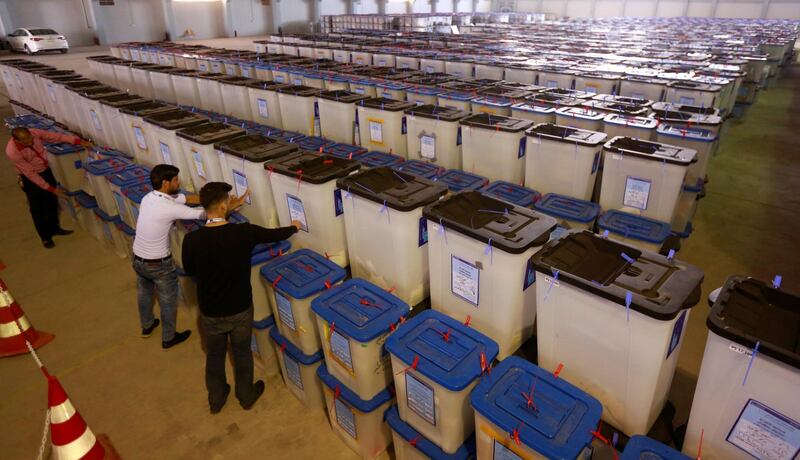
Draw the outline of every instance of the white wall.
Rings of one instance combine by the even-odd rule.
[[[274,21],[281,27],[284,33],[297,32],[309,32],[308,24],[313,20],[313,3],[317,0],[272,0],[273,15],[275,15]]]
[[[186,38],[195,38],[200,39],[225,37],[224,6],[221,1],[215,1],[213,2],[171,2],[171,8],[174,22],[172,39]],[[195,34],[191,37],[185,37],[184,34],[189,28]]]
[[[377,14],[379,11],[378,0],[354,0],[354,14]],[[331,1],[329,0],[322,0],[325,1]]]
[[[490,12],[491,10],[492,4],[491,0],[478,0],[474,10],[477,12]]]
[[[330,15],[347,14],[347,8],[348,0],[324,0],[318,3],[320,9],[320,15]]]
[[[93,1],[92,6],[97,27],[97,32],[101,43],[116,43],[128,41],[155,41],[164,39],[167,31],[161,0],[117,0],[113,6],[102,6]]]
[[[397,1],[395,2],[387,2],[385,6],[385,10],[386,14],[405,14],[409,12],[408,3],[404,2]],[[425,1],[421,0],[419,1]]]
[[[428,13],[432,12],[432,6],[430,0],[416,0],[413,4],[413,13]]]
[[[272,25],[271,7],[262,4],[261,0],[228,0],[225,4],[225,30],[227,36],[240,36],[263,35],[270,32]]]
[[[82,46],[94,44],[95,31],[91,19],[91,8],[88,4],[89,0],[65,0],[5,0],[0,2],[5,5],[0,9],[3,13],[0,17],[7,33],[11,33],[14,29],[22,27],[40,27],[51,28],[64,35],[71,46]]]

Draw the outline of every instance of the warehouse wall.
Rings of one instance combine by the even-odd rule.
[[[212,2],[171,2],[171,9],[173,17],[172,38],[194,38],[201,39],[222,37],[225,36],[224,9],[224,4],[220,1]],[[191,37],[183,37],[188,28],[195,34]]]
[[[94,44],[95,31],[91,19],[91,11],[90,0],[0,0],[0,19],[6,32],[10,33],[21,27],[42,27],[51,28],[64,35],[71,46],[82,46]]]
[[[92,6],[99,39],[101,43],[113,43],[129,41],[149,41],[164,40],[167,30],[161,0],[119,0],[112,6],[100,5],[94,1]]]
[[[228,0],[225,4],[225,28],[227,36],[240,36],[263,35],[271,28],[272,21],[271,8],[260,1],[262,0]]]
[[[753,18],[765,17],[774,18],[800,19],[800,0],[638,0],[517,0],[517,12],[539,12],[552,13],[560,16],[583,17],[589,16],[600,17],[626,16],[645,17],[659,16],[663,17],[690,16],[696,17]]]

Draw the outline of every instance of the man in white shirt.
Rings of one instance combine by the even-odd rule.
[[[201,208],[192,208],[185,204],[199,204],[199,196],[178,194],[180,188],[179,169],[173,165],[159,164],[152,169],[150,177],[154,190],[144,197],[140,205],[133,248],[134,256],[133,267],[137,275],[137,292],[139,313],[142,330],[142,337],[149,337],[153,331],[160,323],[153,313],[154,299],[154,289],[158,297],[163,325],[162,334],[162,348],[168,349],[186,340],[191,334],[191,330],[175,333],[179,283],[175,265],[171,255],[169,234],[174,220],[194,220],[203,218],[206,212]]]

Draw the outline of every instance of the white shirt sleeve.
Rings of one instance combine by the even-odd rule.
[[[186,195],[184,194],[179,194],[174,197],[174,201],[180,204],[185,204],[186,202]]]
[[[193,208],[176,202],[171,206],[173,215],[171,220],[192,220],[201,219],[205,217],[205,210],[200,207]],[[185,201],[185,196],[181,195],[179,196],[183,197]]]

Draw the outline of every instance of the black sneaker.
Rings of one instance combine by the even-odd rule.
[[[48,249],[54,248],[55,246],[54,242],[51,240],[44,240],[43,242],[43,246]]]
[[[224,406],[226,402],[231,389],[230,385],[226,384],[224,395],[221,401],[218,405],[210,404],[210,413],[212,414],[216,414],[220,412]]]
[[[246,404],[239,402],[244,410],[248,410],[253,407],[253,406],[261,396],[264,392],[265,388],[265,385],[263,381],[260,380],[254,383],[254,395],[253,400]]]
[[[141,336],[142,338],[146,338],[150,336],[155,328],[157,328],[160,324],[160,320],[157,318],[155,318],[151,326],[147,328],[143,328],[142,331]]]
[[[75,232],[72,230],[68,230],[61,228],[59,228],[55,233],[55,235],[62,236],[70,235],[71,234]]]
[[[183,342],[189,338],[191,334],[191,330],[186,330],[186,331],[175,333],[173,339],[169,341],[162,341],[162,349],[168,349]]]

